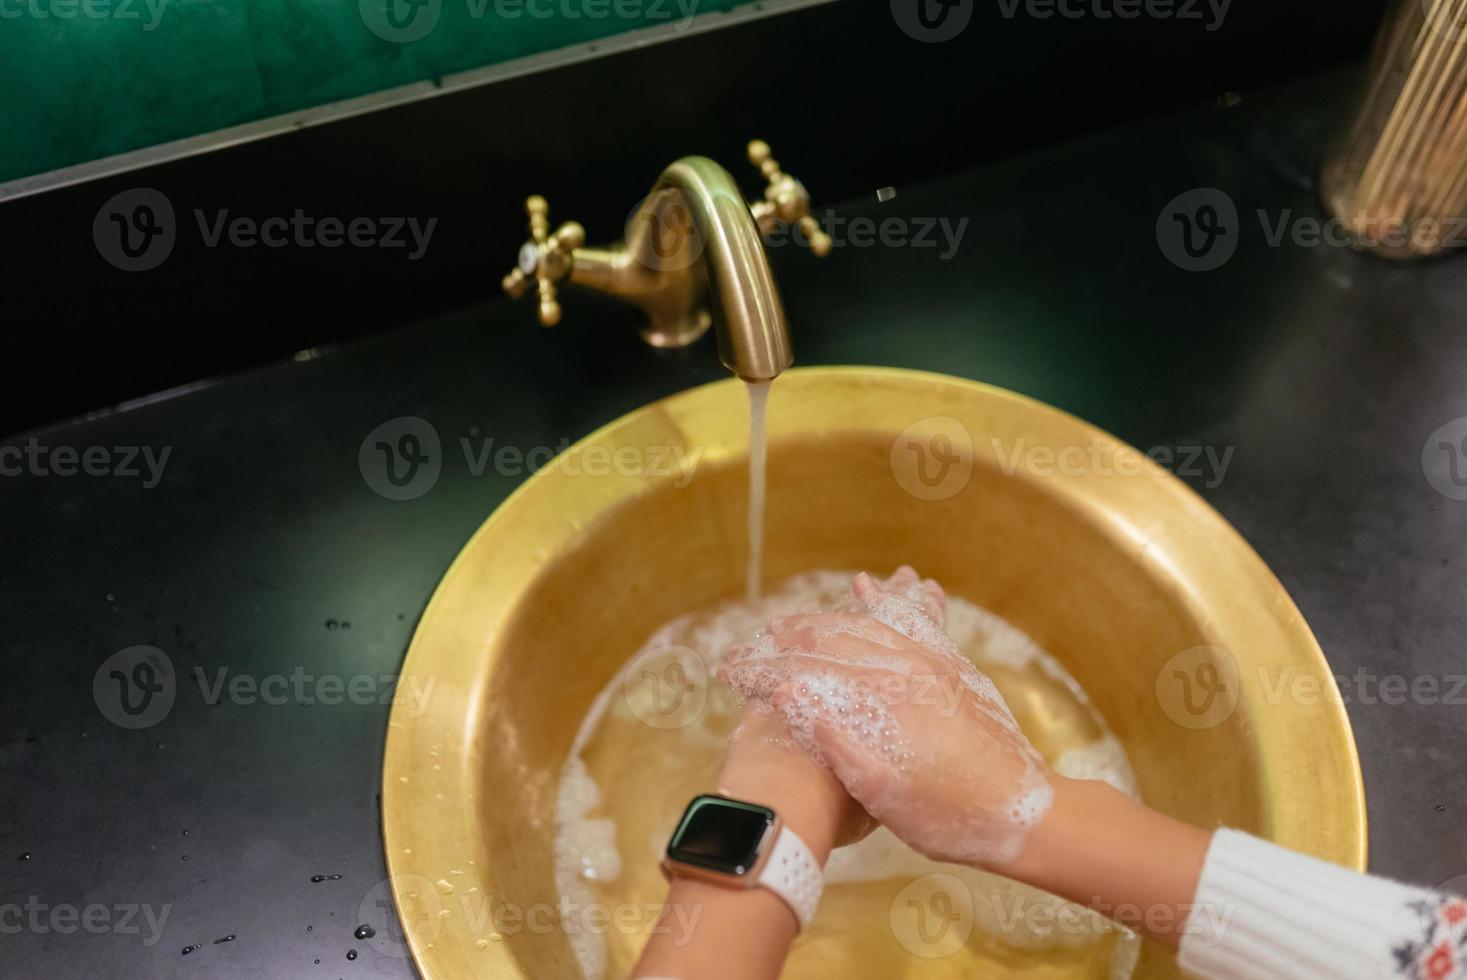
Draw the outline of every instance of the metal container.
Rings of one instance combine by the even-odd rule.
[[[1325,204],[1346,227],[1357,246],[1391,258],[1430,256],[1467,245],[1467,0],[1401,0],[1389,16],[1373,54],[1367,82],[1356,112],[1323,171],[1322,185]]]
[[[770,399],[766,577],[771,582],[811,568],[892,568],[905,561],[1025,631],[1070,670],[1123,743],[1149,805],[1204,827],[1233,826],[1358,870],[1365,867],[1365,797],[1353,738],[1329,667],[1299,611],[1255,551],[1196,494],[1137,450],[1065,413],[1011,392],[947,376],[883,368],[819,368],[790,370],[774,383]],[[402,946],[427,980],[575,976],[575,961],[558,917],[553,845],[560,770],[591,702],[662,622],[743,589],[746,556],[747,404],[742,384],[725,380],[646,406],[590,435],[566,454],[647,454],[674,446],[700,461],[691,477],[645,470],[588,475],[582,467],[546,466],[500,506],[461,551],[422,618],[405,663],[398,697],[388,731],[381,803],[392,898],[406,931]],[[893,903],[829,894],[813,931],[797,943],[785,975],[932,978],[1009,973],[1046,978],[1107,976],[1057,949],[1043,955],[999,948],[928,960],[909,954],[887,923]],[[636,885],[637,902],[658,903],[665,893],[651,847],[656,815],[634,800],[615,814],[630,845],[618,884]],[[1148,941],[1136,977],[1179,977],[1174,954]],[[646,936],[611,933],[612,963],[625,968]],[[537,929],[503,913],[547,910]],[[1058,737],[1059,719],[1030,731],[1032,738]],[[837,933],[842,924],[870,920],[874,928]]]

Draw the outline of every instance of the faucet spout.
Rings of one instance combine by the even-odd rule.
[[[624,241],[601,247],[585,247],[584,227],[567,221],[552,233],[545,198],[532,195],[526,203],[532,237],[522,246],[518,264],[503,280],[503,288],[513,298],[532,293],[538,298],[540,323],[552,327],[562,316],[555,285],[560,280],[635,304],[648,316],[641,336],[656,347],[686,347],[715,325],[721,361],[736,375],[749,382],[769,382],[793,364],[789,331],[763,239],[783,228],[795,229],[817,257],[828,254],[832,244],[810,212],[810,198],[802,183],[781,169],[763,140],[749,143],[749,157],[767,183],[762,200],[748,204],[731,174],[711,159],[688,155],[668,166],[627,223]]]
[[[793,358],[788,326],[758,226],[735,181],[726,169],[707,157],[688,156],[666,168],[628,227],[627,250],[634,261],[650,270],[705,275],[712,301],[712,317],[722,363],[746,381],[770,381],[791,365]]]

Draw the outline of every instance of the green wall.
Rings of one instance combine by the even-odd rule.
[[[0,182],[318,105],[584,42],[642,27],[685,23],[688,15],[729,9],[745,0],[135,0],[0,0],[0,63],[5,91],[0,94]]]

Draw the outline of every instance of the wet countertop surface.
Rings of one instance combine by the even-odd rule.
[[[635,342],[628,313],[595,299],[566,296],[565,323],[551,332],[535,327],[532,307],[501,302],[6,443],[0,489],[0,805],[0,944],[8,976],[411,977],[394,929],[360,940],[352,932],[385,891],[378,817],[379,764],[394,681],[417,618],[464,540],[535,465],[599,425],[654,398],[725,376],[708,340],[688,352],[655,352]],[[1467,744],[1467,461],[1460,460],[1467,418],[1467,267],[1457,260],[1396,267],[1320,240],[1312,178],[1342,94],[1334,78],[1214,105],[1059,147],[838,208],[837,252],[821,263],[793,244],[774,250],[800,363],[901,364],[1003,385],[1067,409],[1167,461],[1245,535],[1291,592],[1340,677],[1368,788],[1372,870],[1431,886],[1467,872],[1466,787],[1457,761]],[[398,440],[402,417],[423,418],[439,439],[412,499],[394,501],[375,442]]]

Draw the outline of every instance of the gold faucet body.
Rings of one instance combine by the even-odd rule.
[[[568,279],[570,284],[623,299],[639,307],[648,317],[641,336],[655,347],[679,347],[692,343],[715,325],[721,361],[740,379],[759,382],[772,380],[793,363],[789,330],[762,237],[788,223],[797,226],[817,255],[828,254],[831,244],[809,212],[809,197],[802,184],[781,172],[764,142],[754,141],[748,152],[769,183],[763,201],[747,205],[732,175],[715,161],[701,156],[684,157],[667,167],[629,220],[624,241],[605,247],[584,247],[584,228],[570,221],[550,235],[547,202],[538,195],[527,200],[532,238],[523,246],[519,265],[503,281],[507,293],[517,297],[536,285],[541,323],[552,327],[561,315],[554,283]]]

